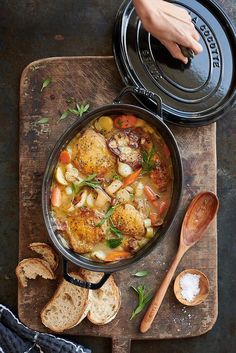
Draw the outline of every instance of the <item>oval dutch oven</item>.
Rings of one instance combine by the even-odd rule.
[[[183,173],[182,164],[179,150],[175,139],[172,133],[162,119],[162,112],[161,101],[159,97],[153,93],[137,87],[126,87],[114,101],[113,104],[103,106],[88,113],[70,127],[58,140],[48,160],[44,176],[42,188],[42,205],[44,220],[49,236],[57,250],[63,257],[63,264],[64,278],[71,283],[83,287],[91,289],[98,289],[104,284],[112,272],[122,270],[148,255],[156,246],[160,239],[162,239],[171,225],[176,215],[181,198],[182,193]],[[103,263],[94,261],[76,253],[67,247],[63,241],[57,228],[51,210],[51,203],[50,199],[51,193],[51,185],[54,172],[61,151],[77,133],[86,127],[89,123],[103,115],[107,116],[112,115],[125,114],[133,114],[145,120],[153,126],[162,136],[170,151],[173,166],[174,182],[171,204],[162,226],[158,228],[153,238],[141,249],[130,258],[111,263]],[[85,269],[98,272],[105,272],[99,283],[92,283],[75,279],[68,274],[68,261]],[[137,94],[150,99],[155,102],[157,113],[155,114],[141,107],[134,105],[120,103],[122,96],[128,93]]]

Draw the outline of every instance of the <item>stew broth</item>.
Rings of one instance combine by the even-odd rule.
[[[76,252],[94,260],[103,262],[116,261],[130,257],[148,242],[163,223],[171,201],[173,182],[173,171],[170,152],[161,135],[143,120],[131,115],[122,115],[120,116],[102,116],[73,138],[61,153],[54,174],[51,190],[51,208],[58,229],[70,248]]]

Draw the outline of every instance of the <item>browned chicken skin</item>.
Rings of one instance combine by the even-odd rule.
[[[108,141],[108,145],[111,151],[118,156],[120,161],[128,164],[134,169],[140,168],[142,164],[142,150],[146,144],[150,144],[150,138],[149,134],[145,133],[141,128],[135,128],[133,129],[125,129],[117,131]]]
[[[76,166],[81,173],[86,175],[95,174],[99,176],[103,176],[107,174],[115,171],[116,159],[109,150],[106,143],[104,136],[97,132],[92,129],[87,129],[78,141],[77,148],[77,152],[76,156],[75,161]]]
[[[150,176],[154,183],[156,184],[158,191],[162,192],[165,191],[170,181],[170,176],[167,167],[159,162],[150,174]]]
[[[145,235],[145,229],[143,219],[141,215],[135,208],[135,207],[129,204],[125,204],[127,205],[119,205],[115,210],[112,216],[112,220],[115,226],[125,235],[139,239]]]
[[[94,211],[86,209],[78,209],[72,214],[67,215],[66,220],[66,225],[67,225],[65,233],[68,239],[70,247],[76,252],[82,254],[93,250],[94,246],[100,242],[104,240],[104,235],[103,231],[101,227],[94,226],[101,220],[96,216]]]

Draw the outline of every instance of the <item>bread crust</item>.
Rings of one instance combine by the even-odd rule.
[[[104,325],[112,321],[116,316],[119,311],[121,304],[121,295],[120,291],[115,282],[113,276],[110,276],[109,278],[101,288],[102,289],[94,290],[90,290],[90,298],[91,304],[88,311],[87,317],[89,321],[96,325]],[[112,289],[108,292],[112,292],[112,296],[114,296],[115,307],[114,312],[113,314],[106,317],[101,318],[98,320],[96,316],[92,312],[96,312],[95,305],[96,304],[104,305],[104,301],[101,299],[104,299],[104,296],[107,296],[107,293],[105,292],[108,288],[110,285]],[[100,280],[103,275],[103,273],[94,272],[88,271],[84,269],[80,271],[82,276],[86,280],[91,282],[96,283]],[[101,296],[98,300],[98,298],[101,294]]]
[[[49,252],[52,256],[54,261],[53,262],[55,263],[51,264],[49,263],[53,271],[57,271],[56,270],[58,266],[59,261],[59,257],[58,255],[50,245],[45,243],[37,242],[32,242],[34,243],[30,243],[28,246],[29,249],[37,253],[42,256],[42,258],[46,261],[47,261],[46,257],[41,253],[40,249],[42,249],[42,248]]]
[[[40,267],[41,270],[45,271],[45,276],[41,276],[45,279],[55,279],[55,276],[49,264],[44,260],[36,258],[28,258],[21,261],[20,261],[16,268],[16,275],[20,284],[23,288],[27,287],[27,279],[30,279],[30,278],[24,275],[26,274],[20,272],[24,270],[24,266],[33,266],[32,271],[36,272],[36,276],[32,278],[31,279],[35,279],[39,274],[37,272],[37,267]]]

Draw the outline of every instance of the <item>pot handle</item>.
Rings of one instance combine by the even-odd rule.
[[[67,260],[63,258],[63,275],[65,280],[77,286],[78,286],[89,289],[95,290],[101,288],[103,285],[107,280],[111,274],[112,273],[104,273],[104,274],[100,281],[96,283],[92,283],[90,282],[84,281],[74,278],[68,274],[68,262]]]
[[[139,87],[132,86],[128,86],[124,88],[120,93],[113,101],[114,104],[119,104],[123,96],[130,93],[133,94],[137,94],[148,98],[153,99],[156,104],[157,108],[157,113],[161,119],[163,119],[162,110],[162,101],[160,97],[156,94],[152,92]]]

